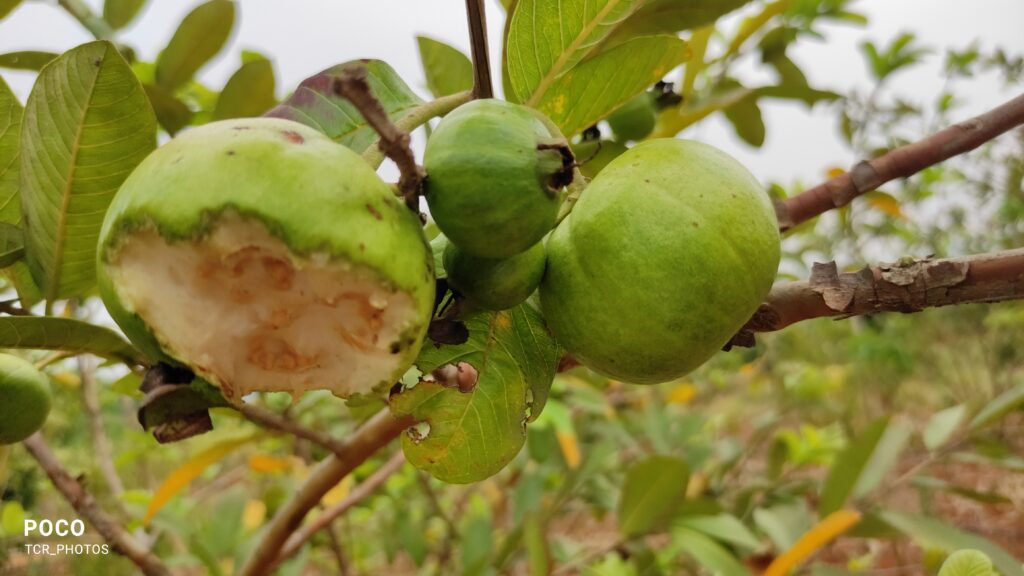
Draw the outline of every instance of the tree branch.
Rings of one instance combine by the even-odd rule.
[[[776,204],[776,210],[781,231],[785,231],[830,210],[847,205],[856,197],[871,191],[892,180],[908,177],[928,167],[969,151],[1024,123],[1024,94],[1015,98],[991,110],[973,118],[953,125],[922,140],[895,149],[875,159],[859,162],[848,172]]]
[[[906,259],[897,263],[880,265],[855,272],[839,273],[834,262],[814,265],[810,279],[776,285],[755,314],[726,346],[753,346],[755,333],[776,331],[798,322],[819,317],[843,318],[881,312],[913,313],[927,308],[970,303],[987,303],[1024,299],[1024,247],[1000,252],[948,259]]]
[[[466,5],[471,44],[471,51],[474,74],[474,83],[473,94],[474,98],[483,99],[493,98],[493,84],[491,76],[487,36],[484,0],[466,0]]]
[[[259,543],[253,549],[253,553],[239,572],[237,576],[257,576],[268,574],[290,535],[298,529],[302,520],[310,510],[318,504],[324,495],[344,477],[413,424],[413,419],[409,417],[399,419],[393,418],[387,410],[383,410],[362,425],[346,442],[342,455],[331,455],[319,463],[292,499],[279,509],[266,528]]]
[[[125,491],[124,485],[114,466],[113,453],[110,441],[104,429],[98,393],[98,384],[95,377],[95,364],[92,358],[85,355],[81,355],[76,358],[81,380],[81,391],[83,406],[89,423],[95,454],[95,461],[111,493],[119,502]]]
[[[289,537],[274,563],[275,567],[300,551],[302,547],[319,531],[329,527],[332,522],[369,496],[405,464],[404,455],[400,449],[382,466],[357,486],[341,501],[326,510],[313,520],[300,528]]]
[[[333,89],[335,93],[349,100],[359,111],[370,125],[380,136],[378,146],[382,152],[396,164],[401,174],[398,185],[400,193],[408,207],[419,214],[419,197],[425,172],[417,163],[413,152],[410,146],[411,138],[409,133],[400,129],[392,122],[380,101],[375,97],[367,80],[367,72],[365,67],[357,66],[345,69],[334,82]]]
[[[288,420],[269,410],[243,402],[236,406],[239,412],[252,422],[269,429],[289,434],[309,441],[330,451],[335,454],[342,455],[347,449],[346,445],[328,435],[308,428],[296,422]]]
[[[147,576],[170,576],[170,571],[157,557],[144,548],[121,526],[100,507],[92,496],[84,489],[79,480],[72,477],[61,465],[40,434],[36,433],[22,443],[44,470],[54,485],[79,515],[85,518],[102,536],[111,545],[112,549],[128,558]]]

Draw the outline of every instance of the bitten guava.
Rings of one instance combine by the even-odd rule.
[[[542,310],[555,336],[573,357],[594,370],[616,379],[636,383],[657,383],[677,378],[697,367],[718,351],[753,314],[771,287],[780,259],[779,234],[774,209],[765,191],[740,163],[716,148],[692,141],[661,139],[641,143],[610,163],[586,189],[568,216],[549,237],[547,268],[539,291]]]
[[[543,242],[539,242],[532,247],[521,253],[505,259],[490,259],[477,257],[465,252],[450,242],[443,251],[443,265],[447,275],[449,285],[461,294],[472,304],[482,309],[496,311],[511,308],[525,301],[537,288],[543,276],[546,258]]]
[[[112,202],[102,227],[98,255],[99,289],[111,315],[139,348],[154,359],[185,365],[216,386],[231,401],[251,391],[302,391],[325,388],[342,397],[383,390],[392,385],[415,360],[429,322],[434,298],[433,257],[418,220],[360,156],[308,127],[282,119],[257,118],[216,122],[183,133],[148,156],[127,179]]]
[[[595,178],[599,172],[613,160],[628,150],[626,146],[619,142],[608,140],[586,140],[573,145],[573,151],[582,174],[590,179]]]
[[[40,429],[46,420],[51,408],[51,394],[46,376],[31,363],[19,357],[7,354],[0,354],[0,445],[17,443],[27,438]]]
[[[524,251],[538,242],[555,224],[562,197],[561,190],[572,181],[573,157],[568,145],[560,135],[553,135],[535,111],[520,105],[493,99],[472,101],[458,108],[440,122],[427,143],[424,158],[426,172],[425,193],[432,217],[449,240],[467,253],[484,258],[505,258]]]
[[[647,91],[636,96],[620,107],[606,119],[613,132],[619,141],[641,140],[652,132],[656,123],[656,111],[653,96]]]

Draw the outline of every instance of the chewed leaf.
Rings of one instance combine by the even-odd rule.
[[[525,440],[525,425],[530,417],[538,415],[554,376],[559,355],[558,347],[548,333],[538,312],[525,304],[502,312],[478,314],[465,320],[470,336],[466,343],[439,347],[427,345],[420,354],[416,367],[425,374],[417,384],[394,393],[390,400],[391,411],[397,415],[411,415],[418,421],[401,440],[408,461],[443,481],[454,483],[469,483],[487,478],[502,469],[521,449]]]
[[[375,60],[359,60],[340,64],[330,68],[303,81],[295,92],[281,104],[267,112],[264,116],[282,118],[299,122],[319,130],[332,139],[358,152],[363,152],[378,136],[354,106],[346,98],[334,93],[333,83],[347,67],[362,66],[367,69],[367,79],[374,94],[394,121],[398,119],[423,102],[386,62]]]

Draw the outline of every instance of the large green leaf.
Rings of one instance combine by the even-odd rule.
[[[357,60],[337,65],[303,81],[295,92],[282,103],[265,114],[265,116],[284,118],[296,121],[317,129],[334,140],[358,152],[362,152],[377,139],[377,135],[354,106],[348,100],[334,92],[333,83],[347,67],[362,66],[367,70],[368,82],[373,92],[393,120],[399,119],[422,102],[387,63],[377,60]]]
[[[126,26],[133,20],[134,20],[146,2],[146,0],[105,0],[103,8],[103,19],[115,30],[120,29]]]
[[[25,109],[21,138],[21,198],[26,254],[32,275],[48,300],[81,295],[93,287],[95,280],[95,248],[105,211],[114,194],[131,171],[156,146],[156,121],[143,89],[127,63],[111,42],[96,41],[72,49],[45,67],[38,77]]]
[[[619,529],[626,537],[634,537],[664,528],[672,517],[680,508],[684,502],[689,476],[689,469],[685,461],[676,457],[658,455],[650,457],[635,464],[627,471],[618,508]]]
[[[567,136],[577,133],[603,118],[642,91],[662,78],[671,70],[685,61],[689,54],[686,42],[671,36],[653,36],[639,38],[626,42],[583,62],[554,81],[537,104],[538,108],[549,116]]]
[[[5,222],[0,222],[0,268],[6,268],[21,260],[23,256],[24,252],[23,234],[21,229],[15,225]]]
[[[538,416],[555,373],[559,357],[558,347],[547,331],[539,312],[525,304],[506,311],[478,314],[466,320],[470,338],[463,344],[437,346],[426,344],[415,365],[424,375],[416,385],[403,388],[389,398],[391,410],[397,415],[411,415],[419,422],[402,440],[403,450],[411,463],[446,482],[465,483],[482,480],[501,470],[522,448],[526,437],[525,428],[528,418]],[[467,378],[460,387],[448,379],[431,374],[440,369],[451,371],[459,368]]]
[[[857,438],[849,444],[846,448],[834,461],[824,482],[818,508],[819,514],[823,517],[841,508],[855,492],[861,479],[878,450],[882,447],[890,426],[889,418],[883,418],[874,422]]]
[[[635,37],[662,34],[675,34],[682,31],[698,28],[715,22],[718,18],[750,2],[752,0],[648,0],[641,8],[618,26],[608,40],[610,44],[627,40]]]
[[[75,319],[55,317],[1,316],[0,321],[0,348],[56,350],[74,353],[89,353],[106,358],[126,361],[135,364],[144,362],[145,358],[129,343],[112,330]]]
[[[0,0],[0,18],[4,18],[18,6],[21,2],[21,0]]]
[[[48,63],[57,57],[58,55],[54,53],[42,51],[18,51],[2,54],[0,54],[0,68],[4,68],[36,71],[41,70]]]
[[[216,120],[231,118],[253,117],[259,116],[274,107],[277,103],[275,92],[276,86],[273,65],[269,60],[260,58],[245,63],[232,75],[219,95],[213,115]]]
[[[965,532],[930,518],[889,511],[880,513],[881,520],[925,546],[936,548],[949,552],[965,549],[973,549],[983,552],[989,557],[1004,576],[1024,576],[1024,569],[1019,561],[1001,547],[982,537]]]
[[[739,559],[729,550],[702,533],[686,527],[677,527],[673,532],[673,545],[695,560],[699,565],[705,568],[711,573],[724,576],[750,576],[751,573]]]
[[[547,96],[559,78],[573,68],[625,18],[635,10],[639,0],[518,0],[512,14],[506,44],[506,56],[508,79],[511,85],[506,86],[506,98],[535,106]]]
[[[184,18],[166,47],[159,56],[156,63],[156,83],[172,91],[191,79],[200,68],[221,51],[231,34],[235,18],[235,3],[229,0],[212,0],[197,7]]]
[[[471,89],[474,83],[472,63],[468,57],[457,49],[445,43],[423,36],[417,36],[417,42],[422,64],[425,74],[428,88],[433,95],[438,98]]]
[[[0,79],[0,222],[19,224],[21,219],[20,204],[18,195],[19,185],[19,160],[20,132],[23,109],[20,103],[1,76]]]

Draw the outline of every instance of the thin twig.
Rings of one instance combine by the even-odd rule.
[[[335,439],[328,435],[308,428],[292,420],[288,420],[269,410],[250,404],[242,402],[236,408],[249,420],[266,428],[289,434],[309,441],[328,450],[333,453],[341,455],[347,448],[344,443]]]
[[[80,481],[71,476],[61,465],[40,434],[36,433],[22,443],[44,470],[54,485],[79,515],[87,520],[111,546],[113,550],[123,555],[133,562],[146,576],[170,576],[170,571],[157,557],[143,547],[120,525],[100,507],[92,496],[85,490]]]
[[[1019,125],[1024,124],[1024,93],[991,110],[973,118],[953,125],[922,140],[895,149],[875,159],[860,162],[848,172],[776,204],[776,208],[780,229],[784,231],[830,210],[847,205],[855,198],[895,179],[908,177],[928,167],[972,150]]]
[[[442,97],[415,107],[410,110],[403,116],[393,122],[398,129],[405,131],[411,131],[423,125],[433,118],[445,115],[463,104],[473,99],[472,91],[466,91]],[[385,156],[378,145],[374,145],[367,148],[363,153],[364,160],[374,168],[379,168]]]
[[[350,101],[355,106],[370,125],[380,136],[378,146],[382,152],[396,164],[401,174],[398,185],[400,194],[409,208],[419,214],[419,197],[425,172],[417,163],[411,147],[411,138],[408,132],[400,129],[391,121],[386,110],[373,93],[367,79],[369,74],[364,66],[356,66],[345,69],[335,81],[333,87],[334,92]]]
[[[1024,299],[1024,247],[1000,252],[939,260],[925,259],[918,260],[908,259],[897,263],[880,265],[855,272],[839,273],[834,262],[814,265],[810,279],[776,285],[758,310],[727,346],[753,346],[753,333],[777,331],[797,322],[820,317],[847,317],[884,312],[913,313],[927,308],[970,303],[988,303]]]
[[[458,529],[451,517],[445,512],[435,492],[430,485],[430,479],[424,472],[417,472],[416,477],[428,498],[428,502],[434,515],[442,520],[446,526],[447,532],[438,556],[436,568],[437,572],[442,573],[444,568],[450,559],[454,542],[458,535]]]
[[[110,39],[114,33],[113,28],[101,17],[95,14],[87,4],[81,0],[58,0],[59,5],[62,7],[84,27],[98,40]]]
[[[349,438],[341,455],[332,454],[319,463],[310,474],[305,483],[285,505],[280,508],[271,520],[249,558],[239,572],[237,576],[257,576],[268,574],[286,542],[310,510],[316,506],[327,492],[353,470],[413,424],[413,418],[396,419],[385,409],[370,419]]]
[[[342,548],[341,543],[336,533],[334,525],[328,526],[325,531],[327,535],[331,551],[338,566],[339,576],[348,576],[351,572],[348,561]]]
[[[76,358],[81,380],[81,393],[83,406],[89,423],[97,465],[111,494],[119,503],[125,491],[124,484],[118,473],[114,464],[112,446],[104,429],[99,399],[98,384],[95,377],[95,362],[89,355],[81,355]]]
[[[473,92],[474,98],[481,99],[493,98],[493,83],[491,77],[484,0],[466,0],[467,17],[469,28],[471,44],[471,51],[474,74],[474,85]]]
[[[23,308],[18,305],[21,300],[15,299],[0,302],[0,313],[16,316],[35,316],[32,312]]]
[[[275,563],[279,564],[298,553],[301,549],[315,534],[321,530],[329,528],[334,521],[356,505],[368,497],[375,491],[405,464],[404,454],[399,450],[382,466],[357,486],[342,500],[328,509],[293,533],[288,539]]]

